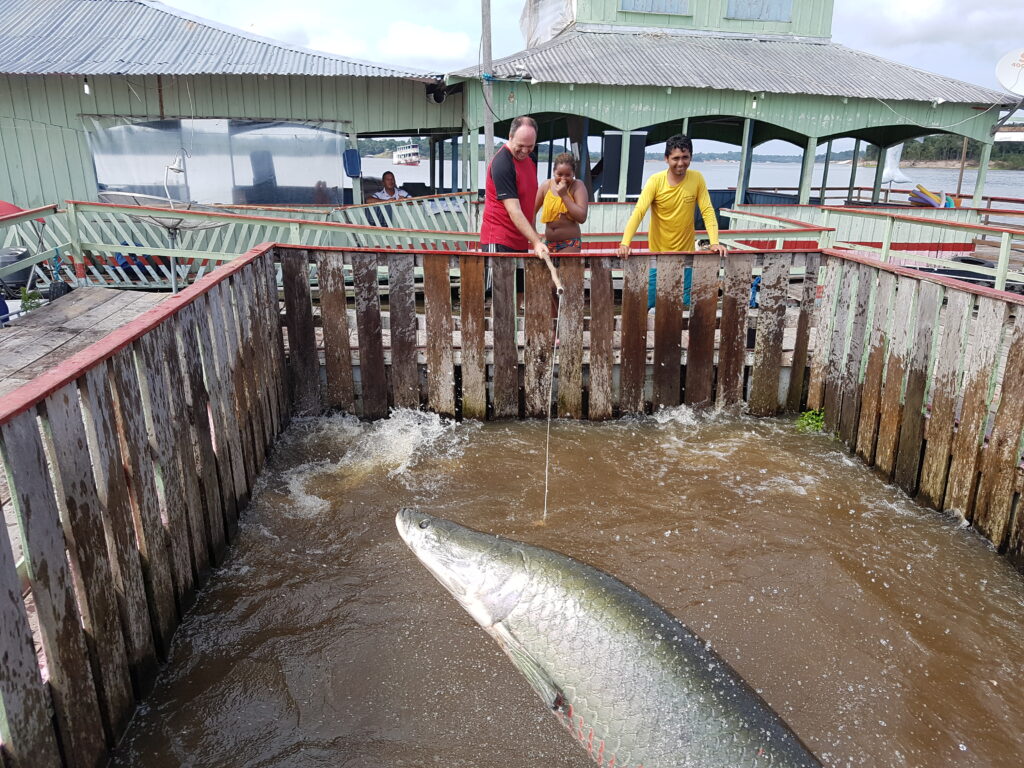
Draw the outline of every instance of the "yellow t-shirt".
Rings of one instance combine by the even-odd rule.
[[[627,224],[621,241],[623,245],[629,245],[647,212],[651,208],[651,220],[649,238],[649,249],[653,252],[678,252],[695,250],[694,209],[699,205],[711,244],[718,244],[718,226],[704,178],[700,172],[688,169],[682,181],[674,187],[670,187],[667,180],[668,170],[654,174],[646,184]]]

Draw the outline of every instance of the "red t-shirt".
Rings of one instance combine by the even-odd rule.
[[[481,244],[499,244],[524,252],[530,250],[530,243],[514,225],[502,200],[518,198],[523,214],[532,226],[535,216],[535,202],[538,186],[536,163],[529,157],[517,161],[507,146],[502,146],[495,155],[488,169],[485,187],[485,203],[480,236]]]

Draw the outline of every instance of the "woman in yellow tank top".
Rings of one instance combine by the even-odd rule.
[[[544,233],[545,241],[552,255],[581,252],[580,225],[587,220],[588,196],[585,184],[576,178],[576,159],[571,153],[561,153],[553,159],[553,177],[540,185],[535,202],[535,212],[541,212],[541,222],[546,225]]]

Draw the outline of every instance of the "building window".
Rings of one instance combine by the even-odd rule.
[[[649,13],[685,15],[689,15],[688,0],[620,0],[620,9],[623,11]]]
[[[729,0],[726,17],[733,19],[782,22],[791,22],[793,0]]]

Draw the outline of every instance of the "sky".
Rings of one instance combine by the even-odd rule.
[[[165,4],[204,18],[292,44],[400,68],[409,67],[436,72],[450,72],[478,62],[480,54],[480,0],[443,0],[432,2],[395,0],[378,3],[350,0],[165,0]],[[832,41],[935,73],[1002,91],[995,76],[996,63],[1010,50],[1024,48],[1024,0],[834,0]],[[491,0],[493,54],[495,59],[524,49],[519,23],[524,0]]]

